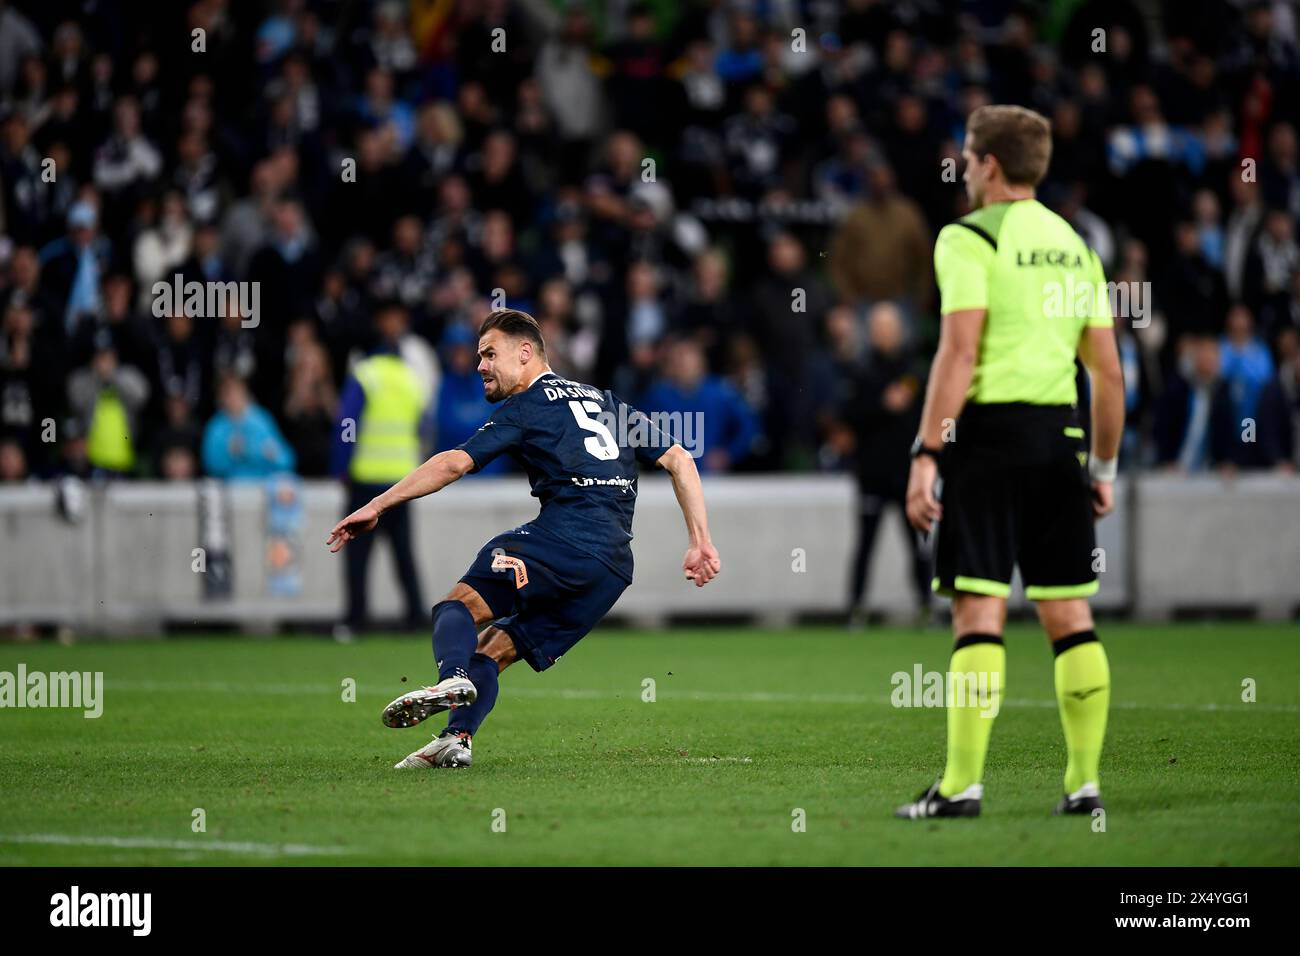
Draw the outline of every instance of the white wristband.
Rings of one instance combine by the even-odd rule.
[[[1117,457],[1108,460],[1091,457],[1089,463],[1089,472],[1092,479],[1101,482],[1114,482],[1117,476]]]

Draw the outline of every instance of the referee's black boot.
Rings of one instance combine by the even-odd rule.
[[[1104,805],[1100,797],[1099,790],[1095,783],[1085,783],[1075,793],[1064,795],[1054,810],[1054,815],[1068,815],[1072,814],[1089,815],[1096,809],[1104,809]]]
[[[981,784],[973,784],[964,790],[950,797],[944,797],[939,794],[940,783],[936,782],[918,797],[916,801],[898,807],[895,811],[895,817],[906,819],[917,819],[935,817],[977,817],[980,813],[983,789]]]

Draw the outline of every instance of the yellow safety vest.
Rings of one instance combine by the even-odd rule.
[[[87,458],[91,465],[120,472],[128,472],[134,467],[135,459],[127,412],[116,392],[110,388],[104,388],[98,393],[87,438]]]
[[[376,355],[359,362],[353,372],[366,395],[355,449],[350,464],[350,476],[356,483],[389,484],[402,478],[419,464],[419,444],[418,427],[423,405],[422,389],[414,373],[399,357],[392,355]]]

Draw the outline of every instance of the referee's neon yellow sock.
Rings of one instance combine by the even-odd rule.
[[[949,797],[981,781],[993,723],[1001,703],[1004,686],[1005,648],[1001,636],[988,634],[966,634],[956,640],[949,667],[947,694],[947,765],[938,790],[941,796]]]
[[[1105,734],[1110,696],[1110,680],[1107,656],[1094,631],[1089,630],[1064,637],[1054,643],[1055,659],[1055,686],[1068,755],[1064,786],[1066,794],[1073,794],[1085,783],[1099,784],[1099,763]]]

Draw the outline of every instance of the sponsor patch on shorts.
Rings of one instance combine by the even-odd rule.
[[[495,570],[504,570],[509,569],[513,570],[517,589],[522,589],[528,582],[526,563],[521,559],[514,556],[498,553],[493,558],[491,567]]]

